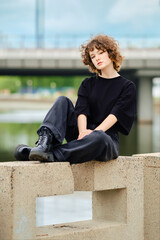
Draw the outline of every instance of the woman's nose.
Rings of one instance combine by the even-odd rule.
[[[99,60],[99,56],[97,55],[96,57],[96,61],[98,61]]]

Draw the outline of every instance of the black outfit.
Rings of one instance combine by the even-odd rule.
[[[117,158],[119,153],[118,148],[119,144],[118,135],[118,131],[126,135],[129,133],[134,119],[136,108],[136,91],[134,83],[120,76],[109,79],[95,76],[93,77],[87,78],[82,82],[78,92],[78,97],[75,108],[69,98],[62,96],[58,98],[47,114],[40,128],[37,132],[39,135],[42,127],[46,127],[50,129],[54,136],[53,147],[52,151],[55,159],[59,161],[69,161],[71,164],[76,163],[80,163],[92,160],[104,161]],[[115,125],[105,132],[100,130],[94,131],[80,140],[77,140],[78,136],[77,117],[79,114],[83,114],[87,116],[87,128],[94,130],[110,113],[117,117],[118,121]],[[67,140],[67,144],[62,144],[64,137]]]

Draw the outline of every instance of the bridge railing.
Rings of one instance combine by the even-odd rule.
[[[101,240],[160,240],[160,153],[156,154],[142,155],[137,155],[130,157],[119,157],[118,159],[105,162],[98,162],[94,161],[70,166],[69,163],[51,163],[29,162],[8,162],[0,163],[0,239],[7,240],[78,240],[86,239]],[[49,226],[36,227],[36,198],[45,196],[62,195],[73,193],[75,191],[92,191],[92,212],[93,220],[68,223],[57,224]]]
[[[27,36],[29,35],[4,35],[0,34],[0,48],[53,48],[77,48],[88,39],[90,39],[90,35],[85,34],[79,35],[73,34],[72,36],[71,34],[65,35],[51,35],[39,36],[38,38],[33,35]],[[119,41],[121,47],[124,48],[160,48],[160,36],[149,36],[145,35],[139,36],[134,35],[134,36],[127,35],[125,36],[112,36]]]

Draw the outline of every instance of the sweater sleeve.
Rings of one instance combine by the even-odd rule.
[[[81,114],[83,114],[87,116],[90,116],[90,113],[88,99],[88,93],[86,81],[88,79],[85,79],[81,84],[78,91],[78,97],[75,105],[75,109],[77,116]]]
[[[133,82],[130,82],[125,85],[118,99],[113,107],[110,113],[116,116],[118,120],[117,124],[118,126],[118,130],[123,134],[128,135],[132,126],[135,117],[136,111],[136,88]]]

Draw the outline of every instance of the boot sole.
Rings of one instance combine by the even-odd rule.
[[[48,152],[48,153],[43,152],[31,151],[29,157],[29,158],[31,161],[35,161],[50,162],[54,162],[53,154]]]

